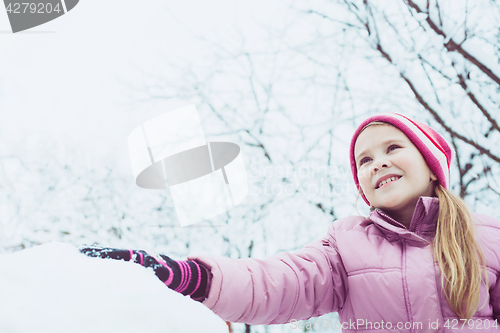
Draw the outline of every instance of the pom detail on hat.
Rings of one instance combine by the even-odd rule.
[[[360,189],[354,153],[354,148],[357,138],[364,127],[368,124],[376,121],[388,123],[396,127],[404,133],[422,154],[427,164],[436,176],[439,183],[448,190],[450,186],[450,166],[455,157],[455,152],[445,139],[438,133],[427,125],[413,120],[400,114],[394,113],[385,113],[370,117],[362,122],[355,131],[350,143],[350,159],[351,169],[356,187]],[[361,195],[366,203],[370,205],[363,192]]]

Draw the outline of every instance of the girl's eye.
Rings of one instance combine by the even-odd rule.
[[[395,149],[401,148],[400,146],[395,144],[391,144],[387,149],[387,151],[388,153]],[[359,166],[361,166],[365,163],[369,161],[370,159],[369,157],[365,157],[359,162]]]
[[[359,164],[360,166],[369,161],[369,158],[368,157],[364,157],[360,162]]]
[[[398,148],[399,148],[401,147],[395,144],[393,144],[389,146],[387,150],[388,152]]]

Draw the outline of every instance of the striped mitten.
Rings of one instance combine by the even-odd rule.
[[[141,250],[128,250],[90,246],[80,248],[80,251],[86,255],[92,257],[108,258],[118,260],[132,261],[145,267],[149,267],[153,269],[157,277],[169,288],[184,295],[188,295],[195,300],[202,301],[208,296],[208,269],[194,261],[176,261],[164,255],[159,255]]]

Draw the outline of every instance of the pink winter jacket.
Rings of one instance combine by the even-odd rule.
[[[473,317],[474,321],[464,325],[450,308],[441,287],[439,266],[432,259],[430,242],[435,234],[439,203],[437,198],[421,197],[417,203],[409,230],[377,209],[371,213],[369,219],[357,216],[340,219],[330,225],[326,236],[293,253],[283,252],[264,260],[252,259],[232,259],[224,257],[193,256],[188,259],[200,261],[211,268],[212,278],[211,287],[208,297],[203,303],[225,321],[253,324],[283,324],[338,311],[343,332],[472,332],[500,332],[500,221],[481,214],[473,214],[476,224],[476,238],[482,248],[486,261],[489,284],[481,286],[479,308]],[[333,323],[328,323],[329,327],[335,327]]]

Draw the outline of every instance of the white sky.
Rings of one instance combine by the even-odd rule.
[[[167,1],[154,0],[143,3],[127,0],[82,0],[72,11],[46,24],[12,35],[6,12],[0,9],[0,136],[13,144],[30,137],[32,141],[41,142],[47,137],[70,141],[70,146],[80,147],[94,156],[113,156],[128,164],[127,136],[136,126],[157,115],[158,111],[141,110],[122,103],[124,92],[128,89],[121,78],[130,76],[131,68],[142,69],[153,72],[165,57],[195,61],[201,44],[192,36],[199,33],[221,42],[239,29],[248,38],[247,42],[258,44],[262,31],[258,22],[270,24],[279,19],[281,3],[258,0],[245,2],[225,0],[207,1]]]

